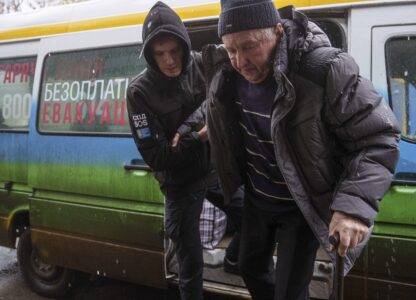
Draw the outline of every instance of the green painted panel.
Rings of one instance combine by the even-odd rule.
[[[27,182],[28,172],[28,168],[26,163],[21,163],[10,161],[6,161],[2,160],[1,162],[0,160],[0,181],[9,181],[21,183],[25,183]]]
[[[48,229],[52,231],[63,232],[82,237],[105,240],[105,241],[127,245],[139,245],[145,248],[155,250],[162,250],[164,245],[163,232],[163,206],[148,205],[144,204],[139,205],[128,201],[116,200],[84,198],[83,204],[72,202],[57,201],[34,198],[31,201],[31,223],[33,227]],[[79,201],[83,198],[80,196]]]
[[[0,190],[0,217],[1,221],[0,228],[0,245],[3,246],[10,247],[13,240],[12,233],[12,220],[15,216],[17,214],[21,212],[29,212],[29,199],[30,193],[25,192],[11,191],[11,192],[1,189]],[[17,188],[23,189],[22,186],[17,186]]]
[[[13,191],[9,192],[0,188],[0,215],[7,216],[13,215],[15,212],[19,211],[24,210],[28,211],[29,207],[29,199],[30,193],[25,192]]]
[[[373,233],[376,234],[389,236],[394,237],[401,237],[416,238],[416,226],[407,225],[396,223],[385,223],[377,222],[374,227]]]
[[[34,194],[33,200],[41,199],[42,200],[50,200],[54,202],[70,203],[90,206],[124,210],[131,211],[136,211],[145,212],[151,214],[157,214],[162,215],[164,212],[164,206],[163,202],[159,203],[134,200],[119,199],[113,198],[91,196],[89,195],[76,194],[64,193],[52,191],[36,190]]]
[[[80,237],[41,230],[32,228],[32,242],[35,244],[39,254],[47,261],[54,264],[94,274],[99,274],[106,276],[136,283],[143,285],[147,285],[159,288],[167,286],[164,271],[164,251],[151,251],[143,247],[137,246],[128,246],[111,243],[97,239],[80,238]],[[120,295],[113,295],[112,300],[125,299]],[[98,297],[97,299],[102,299],[102,297]]]
[[[367,246],[352,270],[352,274],[357,274],[362,275],[368,278],[376,278],[384,280],[411,283],[416,284],[416,260],[414,256],[416,252],[416,239],[399,238],[395,238],[388,236],[381,236],[373,234]]]
[[[29,184],[36,189],[55,191],[78,194],[99,196],[111,198],[137,200],[158,203],[163,203],[163,195],[160,191],[159,186],[151,172],[139,171],[128,171],[124,169],[122,165],[118,166],[76,165],[64,164],[34,164],[30,164]]]
[[[388,223],[397,224],[406,224],[416,226],[416,186],[392,186],[381,202],[380,204],[379,213],[376,222]]]

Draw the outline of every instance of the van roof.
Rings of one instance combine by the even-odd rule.
[[[32,39],[44,36],[87,30],[124,26],[134,26],[143,23],[145,16],[149,10],[157,0],[92,0],[90,1],[76,3],[60,6],[55,6],[28,12],[22,12],[3,15],[0,16],[0,41],[6,41]],[[220,12],[220,7],[219,0],[164,0],[164,2],[173,8],[180,16],[184,20],[207,18],[216,18]],[[351,7],[355,4],[338,4],[357,0],[273,0],[280,7],[292,4],[298,7],[304,7],[313,6],[307,10],[319,9],[326,7],[340,8],[345,7]],[[376,2],[388,3],[389,2],[399,2],[391,0],[392,1],[371,1],[365,2],[372,4]],[[334,4],[327,6],[316,6],[329,3]],[[402,0],[401,2],[410,2]]]
[[[327,12],[338,11],[344,11],[348,9],[355,8],[361,8],[379,6],[402,5],[411,4],[415,4],[416,0],[373,0],[371,1],[363,1],[335,3],[331,4],[323,5],[310,6],[304,7],[299,7],[300,10],[307,12],[318,12],[323,11]]]
[[[77,31],[110,27],[134,25],[142,23],[146,14],[157,0],[93,0],[89,1],[58,6],[53,6],[33,11],[8,14],[0,16],[0,40],[26,38]],[[184,0],[164,0],[164,2],[173,7],[184,16],[181,17],[189,18],[191,11],[185,7],[192,8],[198,8],[198,11],[205,10],[213,5],[218,4],[216,0],[192,0],[192,6],[189,5],[190,1]]]

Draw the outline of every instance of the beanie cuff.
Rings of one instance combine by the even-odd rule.
[[[280,16],[272,1],[268,2],[262,2],[262,3],[239,6],[232,8],[222,12],[219,19],[218,30],[218,34],[220,38],[224,35],[231,33],[254,29],[257,29],[273,27],[280,22]]]

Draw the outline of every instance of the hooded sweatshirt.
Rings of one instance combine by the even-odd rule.
[[[192,51],[189,36],[183,23],[175,12],[162,2],[157,2],[150,10],[143,24],[143,48],[142,52],[147,63],[147,68],[131,82],[127,91],[127,105],[130,123],[135,143],[145,162],[151,167],[160,183],[162,191],[190,189],[198,189],[208,174],[213,174],[209,158],[209,146],[207,142],[200,141],[197,132],[204,124],[187,133],[182,133],[178,147],[172,148],[171,141],[181,125],[202,103],[205,99],[205,82],[200,55]],[[181,74],[174,78],[164,75],[159,69],[152,56],[151,41],[160,34],[170,34],[177,37],[182,45],[184,54]]]

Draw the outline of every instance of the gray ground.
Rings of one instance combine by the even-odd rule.
[[[120,300],[141,299],[145,300],[149,299],[177,299],[177,289],[165,291],[145,288],[135,285],[108,279],[102,278],[89,278],[89,276],[82,276],[84,277],[78,285],[69,299],[84,300],[88,299],[99,300],[111,300],[115,299]],[[43,300],[48,298],[41,297],[30,291],[25,282],[20,272],[16,256],[16,251],[8,248],[0,247],[0,300]]]
[[[92,277],[84,275],[72,294],[68,299],[73,300],[165,300],[180,300],[177,288],[171,288],[168,290],[157,290],[123,282],[100,277]],[[0,247],[0,300],[43,300],[48,298],[41,297],[31,292],[24,281],[19,268],[16,256],[16,251],[4,247]],[[210,294],[206,294],[203,299],[210,300],[223,300],[234,299]]]
[[[35,300],[46,299],[35,294],[31,292],[25,284],[19,270],[18,263],[16,257],[16,251],[6,248],[0,247],[0,300]]]

